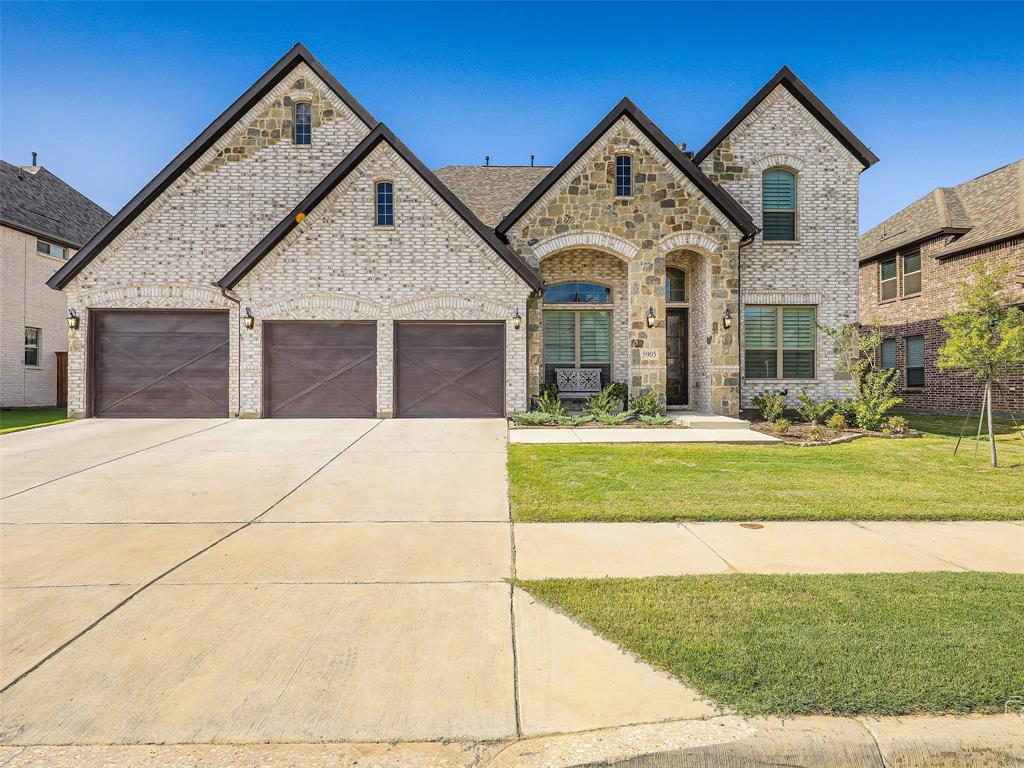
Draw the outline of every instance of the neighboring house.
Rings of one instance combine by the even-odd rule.
[[[787,68],[782,70],[696,155],[687,154],[625,98],[555,168],[454,166],[431,172],[383,125],[373,118],[305,48],[298,44],[233,104],[131,201],[51,280],[82,319],[68,353],[72,415],[411,416],[498,415],[525,410],[559,368],[599,369],[602,383],[624,381],[633,393],[653,388],[670,404],[734,415],[761,388],[807,389],[819,398],[838,393],[843,385],[833,350],[816,324],[855,322],[859,174],[877,159]]]
[[[860,239],[860,317],[862,324],[880,323],[884,337],[880,362],[883,367],[898,369],[904,408],[957,411],[980,408],[979,384],[968,376],[935,368],[937,355],[947,338],[939,323],[943,315],[960,308],[959,286],[970,278],[970,271],[978,262],[1011,269],[1006,286],[1009,299],[1024,304],[1024,159],[953,187],[939,187],[864,234]],[[994,409],[1024,413],[1024,366],[1019,375],[1009,377],[992,399]]]
[[[2,331],[0,346],[0,407],[11,407],[64,405],[66,394],[66,357],[68,346],[67,304],[65,295],[46,286],[46,281],[110,218],[110,214],[41,166],[16,166],[0,160],[0,312]]]

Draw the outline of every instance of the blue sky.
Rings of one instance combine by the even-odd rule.
[[[622,96],[628,95],[674,139],[698,150],[782,64],[788,64],[882,160],[862,176],[861,223],[865,230],[936,186],[956,184],[1024,156],[1024,4],[892,3],[549,4],[135,3],[3,3],[0,45],[1,157],[22,165],[38,150],[41,163],[113,212],[121,206],[296,41],[302,41],[377,118],[386,122],[429,166],[481,163],[488,153],[495,164],[556,163]]]

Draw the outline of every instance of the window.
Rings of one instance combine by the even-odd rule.
[[[924,387],[924,336],[916,336],[906,337],[906,387]]]
[[[628,155],[618,155],[615,159],[615,193],[616,197],[632,197],[632,157]]]
[[[299,102],[294,105],[294,144],[299,145],[311,145],[311,134],[312,123],[311,110],[311,104],[306,102]]]
[[[37,240],[37,252],[56,258],[63,260],[66,259],[66,250],[64,247]]]
[[[745,377],[751,379],[813,379],[815,375],[816,324],[816,309],[811,306],[783,307],[769,306],[747,306],[745,310]]]
[[[376,226],[381,227],[394,225],[393,212],[393,186],[392,182],[384,181],[376,183]]]
[[[545,303],[552,304],[577,303],[611,303],[610,288],[597,284],[572,282],[553,285],[545,289],[544,298]]]
[[[909,296],[921,293],[921,260],[920,251],[913,251],[902,256],[903,260],[903,296]]]
[[[895,369],[897,366],[897,343],[895,338],[883,339],[881,344],[880,359],[880,367],[885,370]]]
[[[587,310],[546,310],[543,314],[543,342],[545,369],[545,384],[554,381],[554,369],[570,367],[589,367],[602,369],[602,384],[610,381],[611,353],[611,312]]]
[[[682,303],[687,301],[686,292],[686,274],[684,270],[673,267],[666,268],[666,301],[670,303]]]
[[[894,257],[880,262],[879,267],[879,298],[882,302],[896,299],[897,293],[897,259]]]
[[[772,169],[764,172],[762,179],[763,225],[762,238],[767,241],[792,241],[796,239],[795,228],[796,193],[795,174],[783,169]]]
[[[38,366],[39,355],[40,329],[29,327],[25,327],[24,356],[24,364],[28,366]]]

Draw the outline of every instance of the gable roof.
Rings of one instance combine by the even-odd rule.
[[[180,176],[286,76],[298,63],[305,63],[369,129],[378,123],[336,79],[301,43],[297,43],[274,65],[219,116],[95,234],[82,249],[46,282],[52,288],[61,289]]]
[[[932,254],[935,258],[942,259],[1024,234],[1024,158],[954,187],[939,187],[863,234],[859,241],[859,255],[861,264],[944,235],[954,235],[947,245]]]
[[[314,189],[226,274],[217,282],[222,289],[231,289],[298,225],[297,214],[306,214],[314,209],[382,142],[387,143],[516,273],[534,290],[541,288],[540,276],[520,258],[469,210],[383,123],[379,123]]]
[[[729,193],[706,177],[700,169],[628,98],[623,98],[568,155],[547,174],[544,178],[497,226],[497,233],[504,235],[621,117],[628,117],[681,172],[748,238],[758,231],[751,217]]]
[[[781,85],[856,158],[867,168],[878,162],[878,157],[850,131],[850,130],[787,66],[783,66],[723,127],[705,146],[694,155],[693,161],[699,165],[776,87]]]
[[[79,248],[101,227],[111,218],[109,213],[42,166],[19,167],[0,160],[0,224],[70,247]]]
[[[551,170],[551,166],[445,166],[434,171],[438,178],[462,200],[488,226],[495,227]]]

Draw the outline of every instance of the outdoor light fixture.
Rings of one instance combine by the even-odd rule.
[[[652,329],[655,325],[656,321],[656,314],[653,307],[648,310],[646,317],[647,327]]]
[[[74,308],[69,308],[67,320],[68,326],[70,330],[78,330],[80,323],[80,319],[77,314]]]
[[[729,329],[732,324],[732,320],[731,309],[727,307],[723,315],[722,320],[722,327],[725,329]]]
[[[255,323],[255,317],[251,313],[251,309],[248,307],[246,307],[246,315],[242,318],[244,326],[249,330],[253,330]]]
[[[512,318],[513,324],[515,330],[520,330],[522,322],[522,318],[517,308],[517,310]]]

